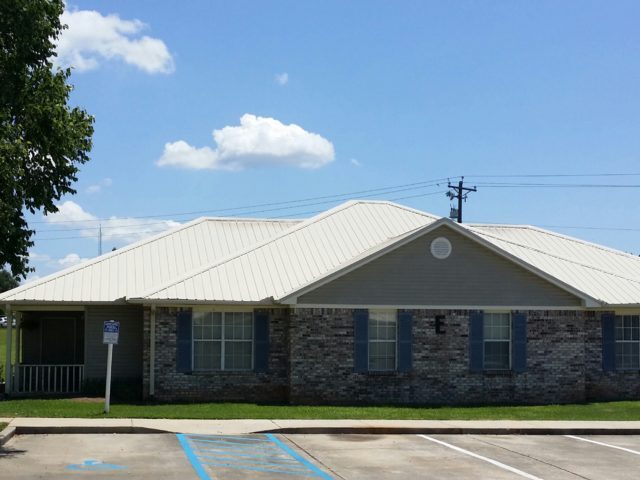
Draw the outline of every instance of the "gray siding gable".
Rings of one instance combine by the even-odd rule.
[[[298,296],[297,304],[316,305],[444,306],[503,306],[578,307],[582,305],[581,299],[449,227],[443,225],[313,290]],[[452,246],[451,255],[445,259],[437,259],[430,252],[431,241],[440,236],[447,238]]]

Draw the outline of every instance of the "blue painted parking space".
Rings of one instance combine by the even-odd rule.
[[[188,459],[201,480],[227,479],[244,478],[248,477],[261,479],[280,478],[286,477],[292,480],[299,479],[321,479],[328,480],[333,478],[284,443],[275,436],[270,434],[236,436],[216,435],[200,435],[178,434],[178,439]]]

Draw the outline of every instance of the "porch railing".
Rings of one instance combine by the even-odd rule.
[[[77,364],[75,365],[18,365],[14,371],[14,380],[13,389],[15,393],[24,394],[56,394],[77,393],[81,392],[84,375],[84,364]]]

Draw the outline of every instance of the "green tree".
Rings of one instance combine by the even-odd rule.
[[[1,293],[14,288],[18,286],[19,284],[18,280],[14,277],[6,270],[0,270],[0,293]]]
[[[14,277],[26,277],[28,270],[28,248],[34,244],[31,238],[33,234],[25,219],[25,213],[40,211],[46,214],[58,211],[54,203],[64,195],[76,193],[72,186],[77,179],[78,166],[89,160],[88,153],[92,147],[93,119],[85,110],[69,107],[68,102],[72,87],[67,81],[71,73],[70,69],[54,69],[51,59],[55,56],[55,43],[63,28],[59,19],[65,7],[62,0],[1,0],[0,5],[0,223],[2,234],[0,238],[0,267],[8,264]]]

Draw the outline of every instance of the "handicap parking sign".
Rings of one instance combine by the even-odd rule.
[[[103,327],[103,344],[118,344],[119,330],[120,326],[120,322],[113,320],[109,320],[104,322]]]

